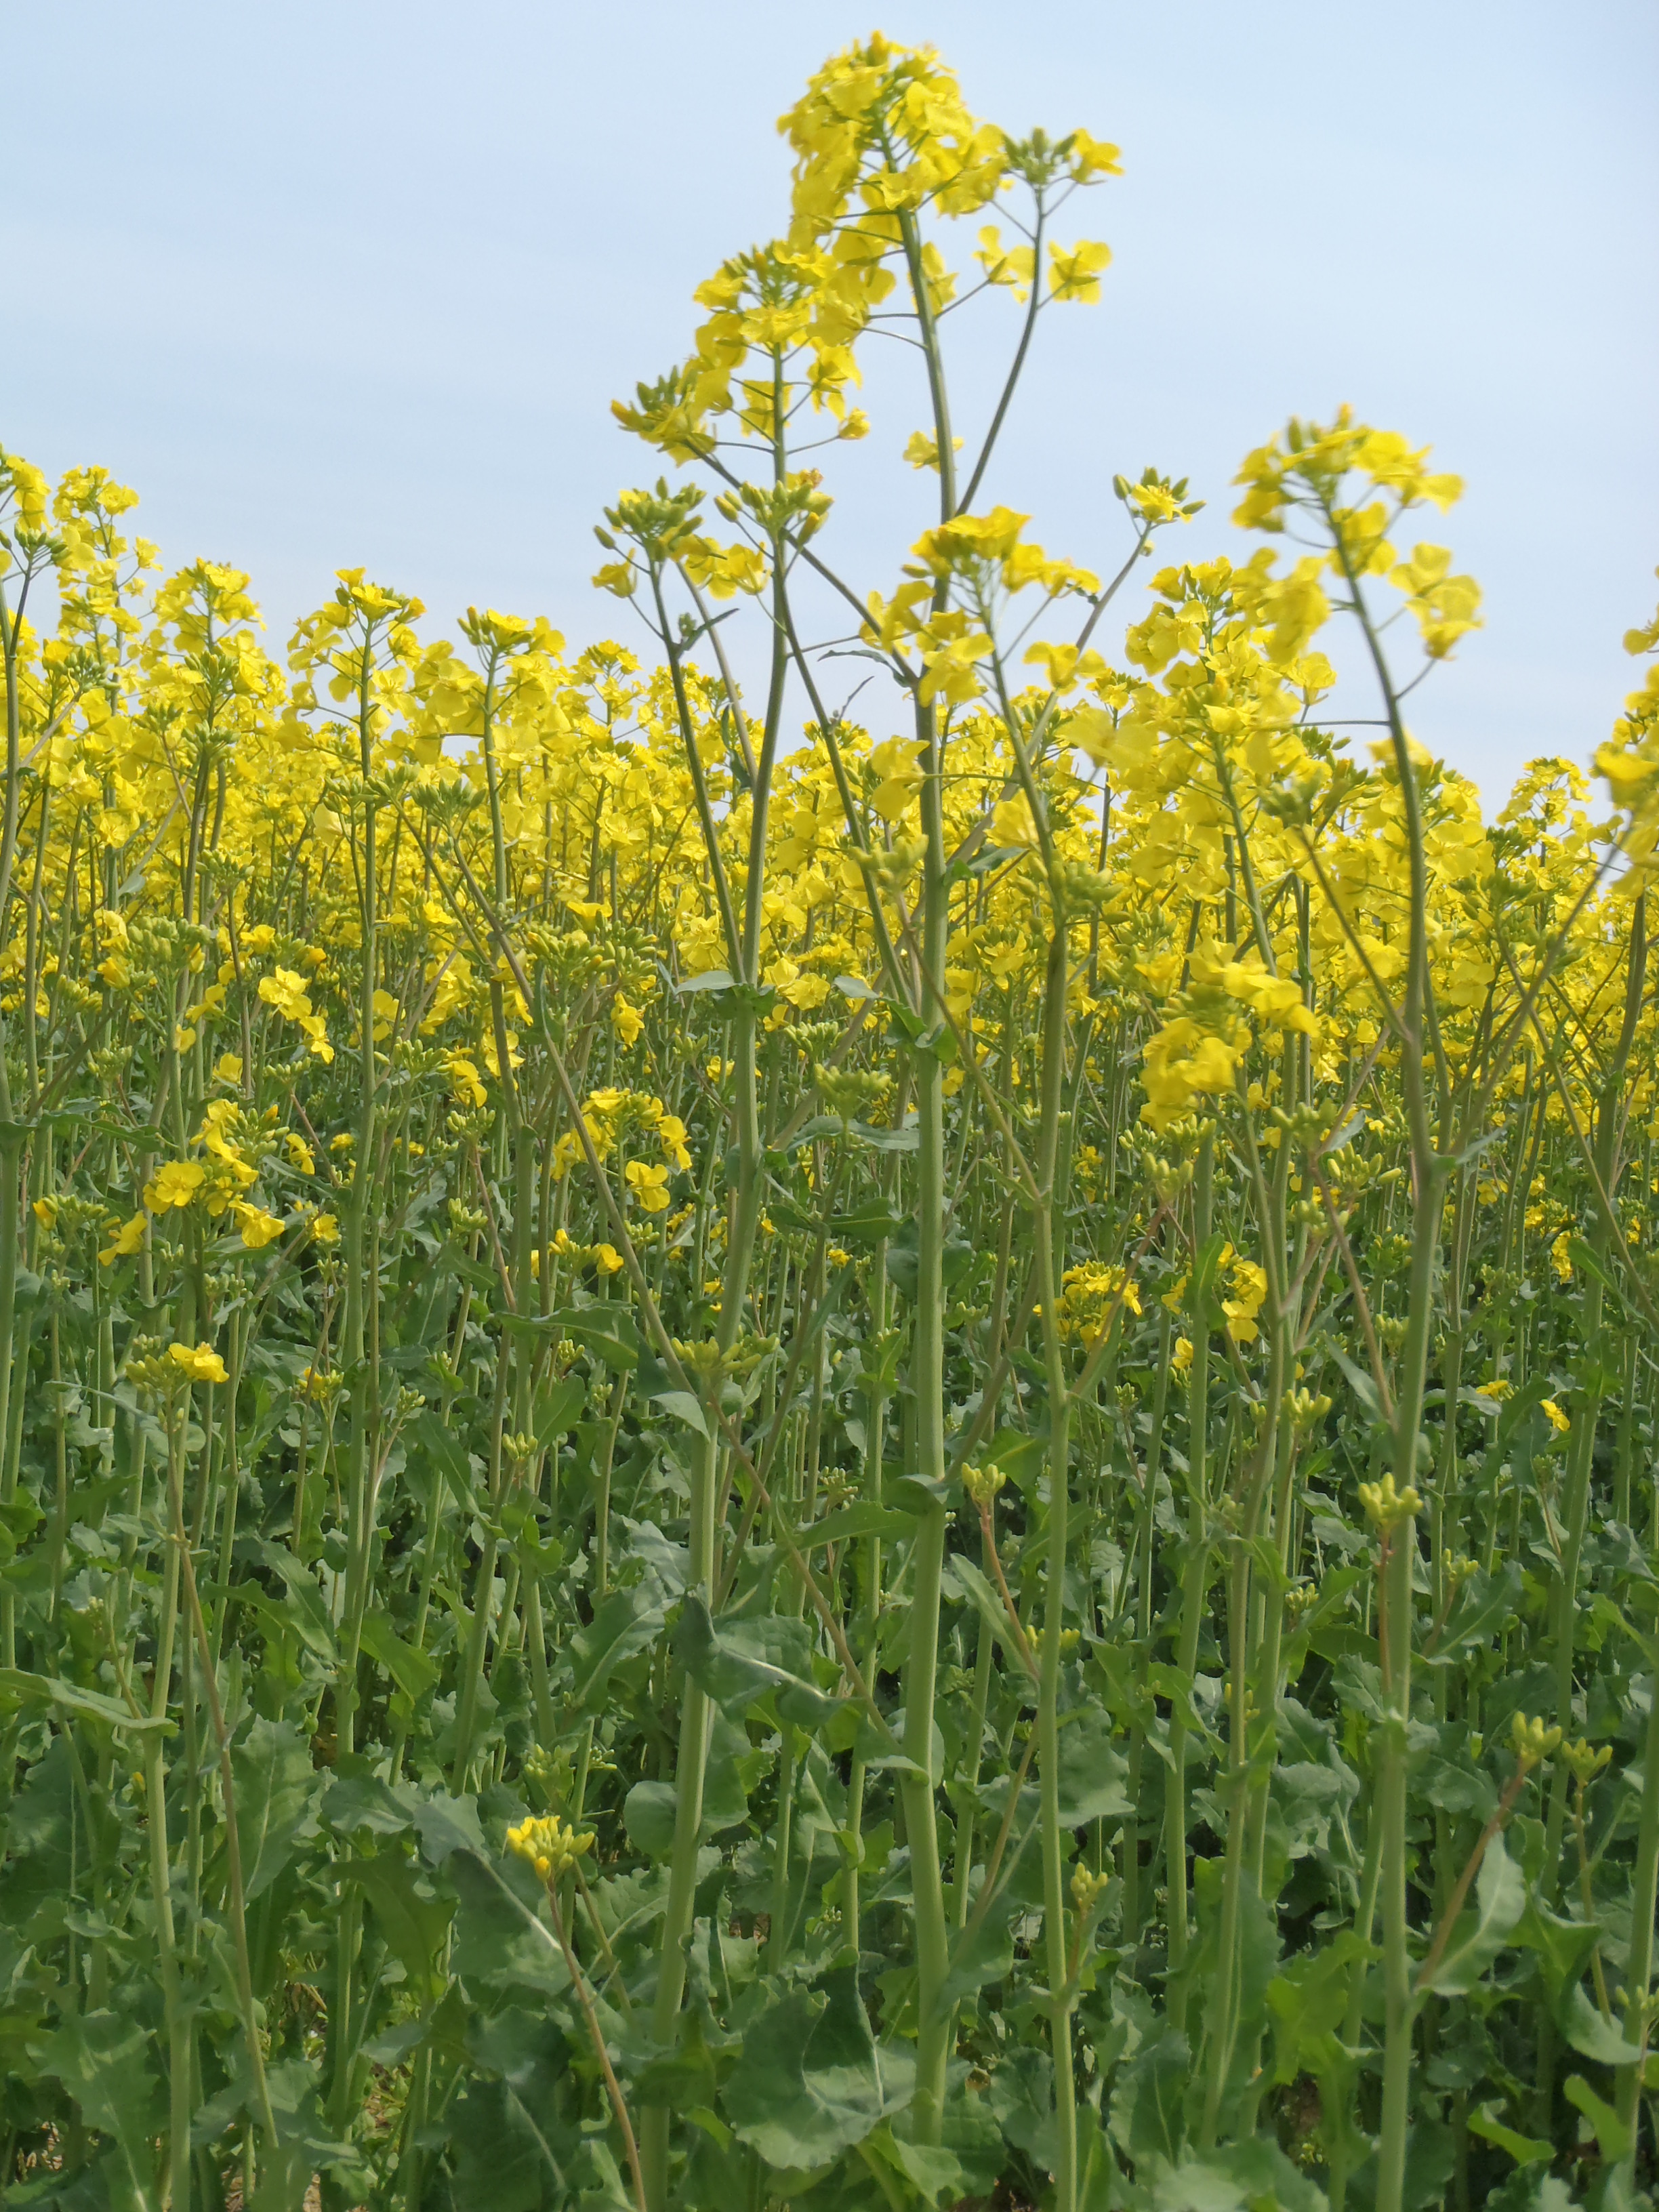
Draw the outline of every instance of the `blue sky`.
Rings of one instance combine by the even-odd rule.
[[[696,315],[689,294],[725,254],[781,227],[787,160],[773,124],[814,65],[873,20],[838,5],[641,0],[605,9],[499,0],[283,0],[276,5],[34,3],[9,11],[0,441],[50,469],[101,460],[144,495],[137,522],[174,565],[201,554],[249,568],[276,642],[347,564],[420,593],[439,629],[469,602],[549,615],[573,641],[627,632],[628,611],[589,589],[599,509],[651,460],[611,423],[608,400],[684,353]],[[1082,125],[1124,148],[1126,176],[1092,196],[1079,227],[1115,246],[1103,304],[1045,316],[1042,354],[987,494],[1030,511],[1048,548],[1104,566],[1122,541],[1109,479],[1154,461],[1212,501],[1183,548],[1195,556],[1244,542],[1225,523],[1237,460],[1292,412],[1327,414],[1340,400],[1426,443],[1469,487],[1441,533],[1486,587],[1489,624],[1413,701],[1416,731],[1499,802],[1519,763],[1544,750],[1588,759],[1633,678],[1619,636],[1652,610],[1659,522],[1655,362],[1659,15],[1647,0],[1395,0],[1386,9],[1337,0],[1095,0],[992,6],[973,0],[898,0],[878,18],[890,35],[939,45],[975,110],[1014,131]],[[875,434],[853,460],[832,527],[839,562],[862,587],[889,588],[927,496],[897,455],[923,408],[884,370],[872,379]],[[985,325],[987,349],[961,372],[970,411],[1006,332]]]

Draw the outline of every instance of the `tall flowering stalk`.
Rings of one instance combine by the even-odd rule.
[[[1101,295],[1110,258],[1073,205],[1120,165],[1086,131],[1016,138],[975,116],[938,55],[874,37],[829,60],[782,121],[794,169],[783,229],[715,270],[686,358],[616,410],[653,459],[599,527],[623,640],[571,650],[545,618],[469,607],[450,625],[355,570],[270,653],[246,575],[205,561],[167,576],[108,475],[0,459],[0,613],[8,769],[0,828],[0,2194],[68,2203],[495,2207],[1103,2203],[1517,2202],[1528,2187],[1646,2189],[1659,1808],[1652,1672],[1656,1055],[1646,892],[1659,826],[1659,675],[1649,672],[1595,759],[1612,809],[1563,761],[1534,762],[1496,815],[1427,745],[1434,670],[1479,627],[1479,589],[1417,526],[1461,489],[1404,438],[1354,418],[1292,422],[1244,462],[1234,554],[1197,558],[1188,485],[1150,468],[1114,478],[1094,567],[1044,549],[1013,488],[1011,439],[1050,311]],[[840,447],[890,436],[915,507],[886,573],[848,573]],[[854,402],[879,339],[914,371],[910,416],[873,424]]]

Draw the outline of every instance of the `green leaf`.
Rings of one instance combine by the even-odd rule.
[[[532,1419],[537,1442],[545,1449],[557,1437],[570,1431],[586,1407],[586,1387],[578,1376],[568,1376],[545,1388],[536,1398]]]
[[[793,1990],[754,2016],[745,2031],[741,2055],[724,2088],[723,2105],[734,2132],[774,2168],[806,2168],[823,2164],[866,2137],[903,2100],[903,2090],[874,2043],[853,1969],[828,1973],[815,1990]]]
[[[449,1862],[449,1875],[459,1895],[451,1958],[452,1968],[470,1984],[501,1990],[520,1989],[546,1997],[562,1995],[569,1988],[569,1976],[556,1937],[539,1916],[544,1896],[532,1873],[517,1858],[497,1862],[468,1848],[456,1850]]]
[[[950,2149],[913,2143],[896,2136],[890,2124],[884,2123],[870,2136],[861,2148],[866,2159],[878,2158],[906,2179],[928,2205],[937,2205],[943,2196],[953,2205],[963,2192],[963,2173],[958,2160]]]
[[[1113,1744],[1110,1718],[1102,1707],[1087,1705],[1060,1716],[1058,1739],[1060,1817],[1064,1826],[1075,1827],[1096,1820],[1128,1814],[1132,1808],[1124,1787],[1127,1771],[1127,1762]]]
[[[980,1987],[1005,1980],[1012,1968],[1013,1947],[1012,1929],[1006,1910],[999,1911],[994,1904],[976,1929],[963,1932],[951,1952],[948,1971],[937,1998],[936,2016],[943,2019],[963,1999],[975,1996]]]
[[[716,969],[681,979],[673,988],[679,995],[706,992],[723,992],[734,988],[734,980],[730,972],[723,969]]]
[[[63,1680],[13,1668],[0,1668],[0,1698],[9,1697],[21,1704],[46,1705],[60,1713],[77,1714],[132,1733],[159,1732],[170,1735],[176,1732],[177,1723],[165,1717],[134,1717],[122,1702]]]
[[[1514,1944],[1536,1953],[1551,1998],[1558,2002],[1564,1992],[1576,1985],[1601,1933],[1596,1924],[1557,1916],[1534,1899],[1529,1903],[1513,1934]],[[1591,2014],[1600,2024],[1600,2014]]]
[[[1052,2170],[1056,2151],[1052,2063],[1047,2052],[1027,2045],[1006,2053],[996,2064],[985,2095],[1005,2138],[1046,2170]]]
[[[1562,2084],[1564,2094],[1589,2120],[1595,2132],[1604,2162],[1614,2166],[1629,2156],[1633,2142],[1633,2132],[1613,2108],[1601,2100],[1580,2074],[1568,2075]]]
[[[313,1767],[309,1741],[291,1723],[256,1717],[231,1752],[239,1841],[246,1901],[252,1903],[272,1885],[292,1861],[298,1843],[317,1832],[317,1803],[323,1790],[323,1778]]]
[[[1166,2033],[1143,2050],[1119,2075],[1110,2100],[1110,2132],[1122,2151],[1135,2161],[1155,2155],[1175,2164],[1179,2156],[1184,2135],[1183,2102],[1189,2061],[1188,2046],[1184,2034]]]
[[[309,1650],[331,1667],[338,1663],[338,1646],[334,1624],[317,1580],[308,1569],[286,1549],[264,1539],[255,1539],[254,1548],[260,1563],[277,1577],[285,1589],[290,1606],[280,1615],[283,1626],[294,1628]],[[247,1584],[235,1586],[239,1598],[247,1591]]]
[[[1641,2054],[1638,2045],[1627,2042],[1619,2029],[1604,2020],[1599,2011],[1591,2004],[1581,1986],[1575,1984],[1559,2014],[1560,2024],[1569,2043],[1580,2055],[1614,2069],[1634,2065]]]
[[[612,1590],[601,1602],[592,1620],[572,1638],[568,1648],[574,1668],[579,1711],[593,1713],[600,1708],[605,1685],[617,1667],[653,1642],[665,1626],[665,1612],[643,1583]]]
[[[889,1239],[902,1229],[909,1217],[894,1212],[884,1201],[878,1200],[831,1217],[829,1227],[841,1243],[856,1243],[867,1248]]]
[[[1526,1908],[1527,1894],[1523,1875],[1508,1856],[1501,1833],[1489,1844],[1476,1880],[1476,1905],[1461,1914],[1430,1985],[1439,1994],[1462,1995],[1473,1988],[1510,1940]]]
[[[1438,1643],[1423,1656],[1429,1665],[1446,1665],[1461,1660],[1470,1646],[1486,1644],[1503,1631],[1519,1613],[1522,1584],[1522,1571],[1517,1562],[1510,1559],[1495,1577],[1479,1570],[1461,1591]]]
[[[1499,2108],[1495,2102],[1486,2102],[1470,2112],[1468,2123],[1469,2130],[1505,2151],[1520,2166],[1554,2158],[1554,2146],[1550,2140],[1523,2136],[1504,2124],[1498,2117]]]
[[[795,1532],[797,1542],[805,1549],[870,1537],[891,1541],[907,1540],[916,1533],[914,1516],[869,1499],[836,1511]]]
[[[439,1680],[440,1668],[428,1656],[399,1638],[390,1614],[378,1607],[365,1613],[361,1631],[361,1648],[385,1670],[408,1697],[419,1698]]]
[[[1324,2212],[1326,2197],[1310,2178],[1294,2166],[1276,2142],[1258,2138],[1213,2150],[1202,2158],[1184,2160],[1171,2172],[1161,2172],[1155,2180],[1153,2200],[1159,2212],[1253,2212],[1256,2207],[1272,2208],[1272,2212]]]
[[[818,1688],[811,1678],[811,1632],[805,1621],[777,1614],[746,1619],[724,1619],[716,1625],[702,1595],[692,1591],[684,1601],[677,1642],[678,1654],[689,1675],[734,1720],[771,1690],[779,1692],[779,1713],[804,1727],[815,1727],[836,1711],[840,1700]]]
[[[717,1710],[714,1717],[705,1772],[702,1809],[702,1836],[704,1840],[748,1819],[748,1796],[771,1763],[771,1754],[753,1746],[745,1729]]]
[[[1582,1268],[1603,1287],[1616,1296],[1620,1294],[1619,1286],[1601,1257],[1582,1236],[1573,1235],[1568,1239],[1567,1250],[1575,1265]]]
[[[76,2103],[86,2124],[110,2136],[115,2145],[125,2203],[147,2212],[156,2204],[153,2139],[163,2126],[160,2085],[149,2063],[153,2041],[149,2029],[129,2012],[101,2010],[82,2015],[66,2014],[58,2032],[43,2041],[38,2063],[40,2074],[58,2080]]]
[[[477,1799],[470,1795],[453,1796],[440,1794],[418,1801],[413,1809],[413,1820],[426,1860],[434,1866],[444,1864],[453,1854],[466,1849],[485,1857],[489,1848],[479,1821]]]
[[[454,2201],[471,2212],[538,2212],[546,2203],[574,2203],[579,2139],[558,2121],[560,2077],[568,2070],[568,2057],[563,2037],[554,2023],[509,2006],[489,2020],[475,2023],[467,2036],[469,2056],[491,2078],[471,2080],[453,2111]]]
[[[455,1900],[441,1893],[422,1868],[395,1844],[385,1846],[372,1857],[347,1859],[339,1868],[341,1880],[362,1889],[386,1944],[405,1967],[412,1983],[424,1982],[435,1989],[441,1946],[456,1909]]]
[[[652,1393],[652,1402],[659,1406],[672,1417],[707,1439],[710,1433],[704,1408],[697,1398],[690,1392],[674,1389]]]
[[[928,1478],[913,1472],[890,1477],[884,1490],[884,1504],[916,1520],[948,1504],[951,1487],[948,1477]]]
[[[450,1489],[461,1510],[471,1516],[481,1511],[475,1491],[469,1455],[459,1441],[434,1413],[428,1413],[417,1416],[410,1432]]]
[[[560,1336],[568,1338],[596,1354],[608,1369],[616,1373],[632,1372],[639,1364],[642,1348],[632,1313],[623,1304],[599,1299],[590,1305],[562,1309],[551,1316]]]
[[[946,1559],[941,1583],[947,1595],[958,1595],[975,1606],[983,1623],[1003,1648],[1010,1662],[1024,1674],[1028,1672],[1021,1658],[1006,1607],[979,1567],[963,1554],[957,1553]]]
[[[665,1859],[672,1852],[678,1796],[673,1784],[647,1780],[633,1784],[623,1801],[623,1820],[628,1835],[637,1849],[651,1859]]]
[[[808,1143],[823,1139],[844,1138],[874,1150],[892,1153],[910,1153],[919,1149],[920,1132],[916,1125],[895,1128],[890,1126],[872,1125],[833,1115],[817,1115],[811,1118],[791,1136],[787,1149],[792,1152]]]

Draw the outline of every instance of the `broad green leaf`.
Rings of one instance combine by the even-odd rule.
[[[805,1549],[874,1536],[890,1541],[908,1540],[915,1534],[914,1517],[870,1500],[839,1510],[795,1532],[798,1543]]]
[[[432,1413],[421,1413],[412,1425],[412,1434],[443,1479],[463,1511],[475,1516],[480,1510],[468,1454],[459,1438]]]
[[[331,1666],[337,1663],[338,1650],[334,1624],[316,1578],[309,1570],[285,1549],[264,1539],[255,1539],[254,1548],[261,1563],[281,1580],[290,1602],[282,1615],[285,1625],[295,1628],[307,1647]],[[246,1585],[238,1585],[237,1595],[240,1596]]]
[[[794,1989],[755,2015],[744,2033],[741,2056],[724,2089],[722,2104],[735,2133],[775,2168],[815,2167],[866,2137],[900,2102],[871,2032],[854,1972],[847,1970],[830,1973],[814,1990]]]
[[[60,1713],[77,1714],[103,1722],[106,1725],[132,1733],[158,1732],[169,1735],[176,1732],[177,1723],[168,1717],[132,1715],[125,1703],[69,1682],[13,1668],[0,1668],[0,1699],[9,1698],[19,1704],[46,1706]]]
[[[325,1825],[341,1835],[365,1829],[379,1836],[406,1832],[413,1824],[414,1791],[407,1784],[396,1790],[380,1775],[373,1761],[360,1753],[339,1760],[320,1803],[320,1816]]]
[[[385,1844],[373,1857],[350,1858],[341,1864],[340,1879],[362,1889],[386,1942],[415,1983],[433,1981],[445,1935],[455,1911],[455,1900],[440,1893],[431,1877],[396,1844]]]
[[[883,2123],[861,2147],[867,2157],[878,2158],[904,2178],[928,2205],[938,2205],[943,2197],[953,2205],[963,2192],[963,2172],[953,2152],[945,2147],[933,2148],[911,2142],[895,2136],[891,2125]]]
[[[272,1885],[290,1863],[298,1843],[316,1832],[318,1804],[323,1790],[323,1778],[313,1769],[309,1741],[291,1723],[255,1717],[230,1751],[245,1898],[251,1904]]]
[[[478,1818],[477,1801],[471,1796],[453,1796],[438,1793],[415,1804],[412,1816],[426,1859],[433,1865],[442,1865],[458,1850],[470,1850],[483,1857],[488,1856],[488,1847]]]
[[[471,1985],[502,1990],[519,1989],[549,1997],[564,1994],[570,1981],[556,1936],[543,1917],[543,1893],[532,1872],[514,1857],[497,1861],[466,1847],[454,1851],[446,1863],[460,1901],[453,1925],[452,1968]]]
[[[705,1412],[699,1400],[690,1393],[676,1388],[652,1393],[652,1402],[659,1406],[673,1418],[707,1439],[710,1433]]]
[[[653,1642],[663,1628],[666,1613],[643,1583],[612,1590],[600,1603],[592,1621],[572,1638],[568,1647],[574,1674],[574,1687],[580,1711],[589,1712],[599,1710],[605,1684],[615,1668]]]
[[[1324,2212],[1326,2197],[1310,2178],[1292,2165],[1278,2142],[1260,2138],[1219,2148],[1198,2159],[1184,2159],[1172,2169],[1159,2171],[1153,2182],[1152,2201],[1158,2212],[1245,2212],[1272,2206],[1273,2212]]]
[[[1058,1735],[1060,1817],[1063,1825],[1073,1828],[1094,1820],[1127,1814],[1132,1809],[1124,1786],[1127,1773],[1127,1763],[1114,1744],[1110,1718],[1101,1706],[1088,1706],[1061,1715]]]
[[[116,2148],[124,2201],[137,2212],[149,2212],[158,2204],[152,2138],[161,2131],[164,2104],[160,2084],[150,2067],[153,2038],[142,2022],[129,2013],[105,2009],[81,2015],[66,2014],[58,2032],[44,2040],[39,2061],[40,2073],[58,2080],[76,2103],[86,2124],[110,2136]]]
[[[980,1568],[964,1555],[958,1553],[948,1558],[941,1583],[948,1595],[958,1593],[974,1606],[988,1631],[1003,1647],[1009,1663],[1025,1671],[1006,1607]]]
[[[1474,1987],[1510,1940],[1526,1907],[1526,1884],[1520,1870],[1508,1856],[1501,1832],[1490,1843],[1476,1879],[1476,1905],[1461,1914],[1430,1985],[1438,1993],[1461,1996]]]
[[[1601,1933],[1596,1924],[1557,1916],[1534,1899],[1531,1898],[1513,1933],[1512,1942],[1536,1953],[1552,2000],[1559,2000],[1565,1991],[1576,1986]],[[1600,2014],[1591,2014],[1600,2026]]]
[[[1169,2031],[1139,2053],[1118,2075],[1110,2099],[1110,2131],[1120,2149],[1135,2161],[1155,2156],[1174,2164],[1179,2158],[1184,2134],[1183,2103],[1189,2060],[1186,2036]]]
[[[1055,2147],[1052,2063],[1047,2051],[1025,2044],[1003,2054],[993,2069],[985,2097],[1007,2141],[1026,2153],[1044,2172],[1052,2170]]]
[[[1574,1984],[1560,2013],[1561,2026],[1572,2049],[1595,2063],[1615,2069],[1635,2065],[1640,2055],[1638,2045],[1627,2041],[1619,2028],[1605,2021],[1578,1984]]]
[[[1013,1943],[1006,1906],[1000,1910],[994,1902],[976,1929],[965,1929],[952,1946],[948,1972],[940,1989],[936,2010],[938,2017],[945,2017],[960,2001],[975,1995],[983,1985],[1004,1980],[1012,1963]]]
[[[714,1622],[701,1594],[692,1591],[684,1601],[677,1642],[678,1654],[687,1672],[730,1717],[736,1718],[770,1690],[779,1692],[779,1712],[799,1725],[811,1727],[830,1717],[840,1701],[818,1688],[811,1675],[811,1632],[805,1621],[777,1614]]]
[[[1520,1565],[1510,1559],[1496,1576],[1478,1571],[1462,1589],[1438,1641],[1423,1656],[1431,1665],[1461,1664],[1471,1647],[1487,1644],[1517,1616],[1521,1601],[1522,1580]]]
[[[554,2203],[572,2203],[572,2170],[566,2161],[576,2144],[568,2144],[553,2116],[551,2102],[532,2094],[526,2098],[505,2080],[473,2079],[454,2104],[449,2130],[454,2147],[454,2202],[472,2212],[540,2212],[552,2190]]]
[[[440,1668],[428,1655],[400,1638],[388,1612],[378,1607],[366,1612],[362,1626],[361,1643],[363,1651],[381,1666],[408,1697],[417,1698],[431,1688],[439,1678]]]
[[[631,1372],[640,1363],[641,1346],[637,1328],[629,1309],[620,1304],[600,1299],[589,1305],[562,1309],[550,1317],[560,1337],[567,1338],[597,1354],[604,1364],[616,1373]]]
[[[676,1820],[677,1794],[673,1784],[647,1780],[635,1783],[628,1792],[623,1803],[623,1821],[629,1839],[647,1857],[664,1859],[672,1854]]]
[[[570,1376],[550,1385],[537,1398],[533,1412],[534,1431],[538,1442],[545,1449],[559,1436],[568,1432],[584,1412],[587,1390],[579,1376]]]

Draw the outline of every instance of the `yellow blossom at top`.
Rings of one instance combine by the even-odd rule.
[[[595,1838],[591,1832],[578,1832],[556,1815],[532,1816],[507,1830],[506,1839],[508,1850],[531,1864],[542,1881],[552,1882],[574,1868],[578,1859],[591,1850]]]
[[[219,1354],[210,1347],[174,1342],[168,1348],[168,1358],[191,1380],[203,1382],[219,1383],[228,1381],[228,1371]]]

